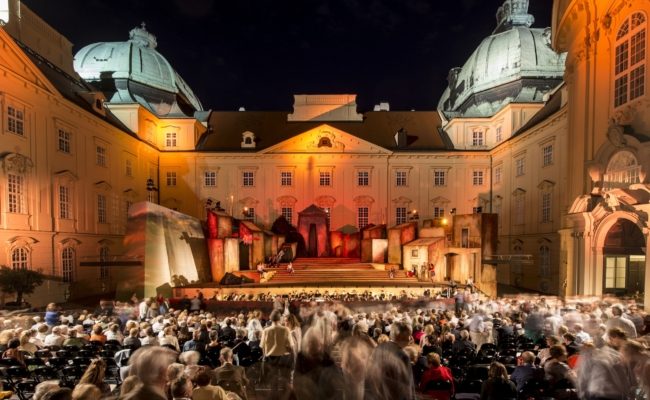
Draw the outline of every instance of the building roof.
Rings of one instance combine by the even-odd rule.
[[[439,241],[445,240],[445,238],[443,237],[436,237],[434,238],[420,238],[405,244],[405,246],[427,246]]]
[[[273,146],[297,135],[315,128],[325,123],[321,121],[288,122],[288,112],[226,111],[213,111],[209,118],[209,129],[199,141],[197,147],[198,151],[256,152]],[[440,129],[441,123],[439,114],[435,111],[374,111],[365,113],[362,121],[327,121],[328,125],[388,150],[397,151],[426,151],[449,150],[446,134]],[[247,131],[253,132],[255,136],[255,148],[241,148],[242,134]],[[398,148],[395,138],[396,133],[401,130],[407,134],[406,145]]]
[[[493,34],[484,39],[461,68],[453,68],[448,75],[449,84],[439,102],[438,107],[448,118],[461,117],[491,117],[509,103],[520,103],[543,102],[544,95],[557,86],[563,79],[565,59],[565,54],[558,54],[551,48],[550,29],[531,28],[534,18],[528,12],[528,0],[506,0],[497,13],[498,25]]]

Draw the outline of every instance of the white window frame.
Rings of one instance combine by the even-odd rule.
[[[107,149],[104,145],[96,144],[96,165],[103,167],[107,167]]]
[[[475,186],[483,186],[484,184],[484,171],[482,170],[473,170],[472,173],[472,185]]]
[[[20,269],[29,269],[29,259],[30,253],[28,249],[24,247],[17,247],[11,250],[11,268],[15,270]]]
[[[400,170],[396,170],[395,173],[395,186],[398,187],[407,187],[408,185],[408,171]]]
[[[332,185],[332,172],[330,171],[320,171],[319,174],[319,186],[322,187],[331,187]]]
[[[211,170],[207,170],[209,171],[204,171],[204,186],[207,187],[216,187],[217,185],[217,171]]]
[[[475,147],[480,147],[484,146],[485,141],[484,140],[484,134],[483,130],[478,130],[478,129],[472,131],[472,146]]]
[[[434,169],[434,174],[433,185],[437,187],[443,187],[447,185],[447,170],[437,169],[435,171]]]
[[[395,212],[395,221],[396,225],[398,225],[403,224],[407,222],[407,208],[402,206],[398,207],[396,207]]]
[[[548,191],[542,192],[541,199],[541,223],[548,223],[552,221],[552,192]]]
[[[175,132],[166,132],[165,137],[165,147],[169,148],[173,148],[177,147],[177,133]]]
[[[25,203],[26,199],[26,178],[22,175],[9,172],[7,175],[7,191],[8,199],[7,212],[15,214],[26,214],[26,207]]]
[[[502,141],[503,139],[502,131],[503,131],[502,125],[500,125],[496,127],[495,134],[495,141],[498,143]]]
[[[357,225],[360,230],[364,228],[369,225],[369,207],[365,206],[359,206],[361,207],[357,207]]]
[[[280,185],[283,187],[292,187],[293,185],[293,171],[280,171]]]
[[[242,186],[245,187],[254,187],[255,185],[255,172],[253,171],[242,171]]]
[[[25,137],[25,119],[26,112],[25,107],[11,103],[6,105],[7,127],[7,131],[18,136]]]
[[[515,176],[519,177],[524,175],[525,173],[525,159],[524,157],[520,157],[515,160]]]
[[[61,270],[63,281],[69,283],[73,281],[74,276],[74,272],[76,261],[75,259],[76,253],[75,249],[72,247],[65,247],[61,252]]]
[[[362,187],[366,187],[370,186],[370,171],[364,170],[358,170],[357,173],[357,186]]]
[[[615,44],[613,72],[614,74],[613,81],[613,104],[615,109],[644,96],[646,91],[647,26],[647,16],[641,11],[630,14],[620,26],[617,32]]]
[[[71,132],[60,128],[58,130],[57,143],[57,147],[60,152],[67,154],[71,154],[71,146],[72,136]]]
[[[435,206],[433,209],[433,217],[436,218],[443,218],[445,215],[445,208],[440,206]]]
[[[281,215],[284,216],[284,217],[290,225],[292,225],[293,215],[293,207],[287,206],[282,206],[281,209]]]
[[[176,171],[167,171],[166,174],[166,186],[171,187],[175,187],[177,184],[177,175]]]
[[[501,165],[499,165],[494,168],[494,184],[500,184],[502,180],[502,176],[503,168]]]
[[[554,151],[553,144],[547,144],[542,147],[542,166],[544,167],[552,165],[554,160]]]
[[[71,187],[64,185],[59,185],[59,219],[72,219],[72,210]]]
[[[106,194],[97,194],[97,223],[104,224],[108,223],[108,200]]]

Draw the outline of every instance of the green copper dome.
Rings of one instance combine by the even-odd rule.
[[[148,32],[144,26],[135,28],[130,31],[130,39],[125,42],[102,42],[84,46],[74,57],[74,69],[83,79],[101,89],[112,103],[131,103],[138,102],[160,116],[192,116],[194,112],[202,110],[202,105],[188,85],[156,49],[157,43],[155,36]]]

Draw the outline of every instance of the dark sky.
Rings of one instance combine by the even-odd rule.
[[[244,105],[248,110],[291,110],[293,93],[356,93],[361,112],[382,101],[389,101],[393,110],[433,110],[446,84],[447,71],[452,67],[461,66],[484,37],[488,36],[495,27],[495,12],[504,0],[158,0],[23,0],[27,5],[74,43],[74,52],[93,42],[127,40],[129,30],[144,20],[148,30],[157,36],[159,51],[190,85],[206,109],[232,110]],[[552,0],[531,0],[530,11],[536,18],[535,27],[550,26]]]

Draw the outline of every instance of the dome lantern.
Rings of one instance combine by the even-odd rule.
[[[140,28],[136,27],[132,29],[129,33],[129,40],[138,45],[142,47],[147,47],[153,49],[157,48],[157,41],[155,36],[146,30],[146,24],[142,21]]]
[[[534,16],[528,13],[529,0],[505,0],[504,4],[498,9],[496,14],[497,26],[493,33],[502,32],[516,26],[523,26],[530,28],[535,21]]]

